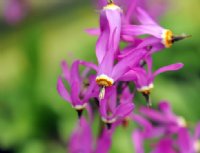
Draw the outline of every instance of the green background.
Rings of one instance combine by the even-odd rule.
[[[1,14],[0,19],[0,152],[17,153],[62,153],[66,152],[66,145],[69,136],[76,124],[77,118],[77,114],[68,103],[60,98],[56,90],[56,81],[61,72],[60,65],[60,61],[66,59],[69,64],[75,59],[81,59],[96,62],[95,53],[95,43],[97,38],[87,35],[83,30],[89,27],[98,27],[98,12],[89,0],[65,0],[51,0],[47,1],[43,0],[35,0],[30,1],[32,6],[29,14],[21,23],[14,25],[8,25],[5,21],[2,15],[4,0],[0,4],[0,10]],[[200,118],[200,64],[199,60],[200,54],[200,0],[177,0],[172,2],[166,14],[161,20],[161,25],[172,30],[178,34],[183,32],[192,35],[192,38],[177,43],[171,48],[154,55],[154,70],[162,66],[176,62],[182,62],[185,64],[184,68],[177,72],[171,72],[163,74],[157,77],[155,81],[155,87],[152,93],[152,100],[154,105],[161,100],[165,99],[170,101],[174,111],[178,114],[183,116],[187,120],[189,125],[193,127]],[[128,128],[118,128],[116,133],[113,138],[112,152],[122,152],[129,153],[133,152],[133,148],[130,135],[133,125]],[[136,106],[140,103],[145,104],[144,99],[137,95]],[[94,131],[96,131],[98,124],[95,124]]]

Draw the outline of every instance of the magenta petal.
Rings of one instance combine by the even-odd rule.
[[[91,35],[95,35],[99,36],[100,34],[100,29],[98,28],[92,28],[84,30],[89,34]]]
[[[104,10],[101,12],[100,21],[100,27],[101,33],[96,45],[96,56],[97,54],[98,63],[101,63],[103,59],[103,58],[106,54],[106,52],[110,51],[114,52],[113,53],[117,51],[120,39],[121,27],[121,12],[118,10]]]
[[[144,131],[150,131],[152,128],[152,124],[146,119],[140,115],[136,114],[131,114],[131,118],[134,122],[138,122],[136,123],[138,124],[146,130]]]
[[[121,118],[123,118],[130,114],[133,110],[134,108],[134,104],[129,102],[125,103],[123,103],[118,106],[116,110],[115,115]]]
[[[172,139],[168,138],[163,138],[165,139],[161,139],[157,145],[156,148],[150,153],[176,153],[176,152],[173,145],[174,145],[174,143]]]
[[[126,23],[130,23],[131,22],[131,18],[134,13],[135,13],[135,9],[137,5],[137,0],[133,0],[135,1],[132,1],[128,7],[127,11],[126,12],[125,17]]]
[[[123,75],[122,76],[121,78],[120,76],[120,81],[136,81],[137,79],[137,75],[135,71],[131,70],[130,70]]]
[[[132,135],[132,139],[135,151],[135,153],[144,153],[144,149],[143,142],[144,141],[143,138],[141,131],[137,130],[135,130]]]
[[[105,98],[99,101],[99,106],[100,108],[99,109],[101,117],[106,118],[107,118],[107,102]]]
[[[184,65],[181,63],[176,63],[174,64],[173,64],[159,68],[157,71],[155,71],[153,75],[154,77],[159,74],[167,71],[175,71],[181,69]]]
[[[162,38],[161,34],[162,34],[163,29],[158,27],[155,27],[155,25],[124,25],[122,28],[122,35],[129,35],[136,36],[148,34],[154,36],[158,38]]]
[[[66,62],[64,61],[61,62],[62,73],[66,81],[67,80],[69,83],[70,81],[70,71],[68,66]]]
[[[96,56],[99,64],[101,63],[105,55],[105,54],[108,50],[108,43],[107,45],[109,35],[109,31],[108,30],[106,31],[101,32],[101,33],[98,40],[97,39],[96,48]]]
[[[84,96],[83,102],[87,102],[91,97],[97,96],[96,93],[94,93],[95,88],[99,88],[98,87],[96,83],[95,79],[91,80],[90,83],[89,88],[88,86],[86,93],[85,91]]]
[[[161,101],[163,102],[160,102],[158,106],[159,106],[160,111],[169,116],[173,116],[174,115],[172,111],[170,103],[165,101]]]
[[[167,121],[166,116],[159,112],[155,110],[149,108],[143,107],[140,109],[140,112],[149,118],[155,121],[157,121],[163,123],[168,122],[168,119]]]
[[[146,25],[157,25],[157,24],[150,16],[145,10],[139,7],[137,7],[136,11],[136,15],[140,23]]]
[[[105,130],[104,130],[101,136],[100,137],[99,139],[98,137],[97,145],[95,153],[108,153],[110,149],[112,142],[111,138],[111,134],[109,132],[111,131]]]
[[[180,128],[178,132],[178,142],[181,153],[190,153],[191,149],[193,146],[192,147],[193,142],[191,140],[190,134],[188,130],[189,129],[184,128]]]
[[[76,82],[78,90],[79,89],[81,88],[81,80],[79,72],[79,62],[81,61],[78,60],[74,62],[73,63],[71,67],[70,76],[71,82],[69,82],[73,84],[73,82]]]
[[[113,86],[108,89],[112,90],[110,92],[109,98],[107,102],[109,108],[112,113],[114,113],[116,109],[117,101],[117,91],[116,86]]]
[[[67,101],[71,103],[71,99],[69,94],[64,85],[62,81],[62,79],[60,76],[58,79],[57,86],[57,90],[60,96]]]
[[[71,97],[72,103],[74,106],[77,105],[82,105],[83,104],[79,97],[80,91],[80,87],[79,82],[74,81],[71,86]]]
[[[113,52],[109,51],[108,51],[102,61],[99,66],[99,70],[98,75],[105,74],[109,76],[111,75],[113,67],[114,61],[114,56]]]
[[[92,131],[89,124],[87,122],[85,118],[81,118],[80,120],[80,124],[78,125],[76,130],[75,130],[71,136],[69,143],[69,147],[68,145],[69,151],[71,153],[81,152],[84,153],[91,153],[92,151],[93,144],[92,135]]]
[[[137,51],[136,51],[131,54],[117,63],[113,69],[112,74],[112,78],[115,80],[119,79],[124,74],[132,67],[133,67],[138,64],[144,55],[145,55],[146,51],[144,50],[139,50]]]
[[[86,67],[94,70],[97,71],[98,69],[97,65],[93,64],[92,62],[88,62],[80,60],[79,59],[79,64],[80,64]]]

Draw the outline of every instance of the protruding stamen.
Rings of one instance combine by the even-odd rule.
[[[106,123],[107,128],[110,129],[111,129],[112,125],[112,123]]]
[[[104,99],[105,95],[105,86],[101,87],[99,95],[99,100],[100,100]]]
[[[79,110],[77,110],[78,118],[80,119],[82,115],[83,111],[83,109]]]
[[[187,38],[191,37],[191,35],[183,34],[175,36],[172,37],[172,41],[173,43]]]
[[[150,97],[150,90],[149,92],[145,92],[144,94],[144,92],[142,93],[145,98],[146,102],[147,102],[147,106],[149,107],[153,106],[152,105]]]

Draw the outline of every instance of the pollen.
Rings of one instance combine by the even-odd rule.
[[[113,85],[114,81],[114,80],[106,75],[102,74],[102,75],[96,77],[96,81],[99,86],[108,87]]]
[[[164,30],[162,34],[162,42],[165,46],[167,48],[171,47],[173,43],[173,34],[171,30]]]

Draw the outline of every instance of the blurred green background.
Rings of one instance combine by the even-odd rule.
[[[21,22],[13,24],[8,24],[3,15],[6,0],[1,0],[0,3],[0,152],[5,153],[65,153],[68,138],[77,121],[77,115],[70,105],[60,98],[56,90],[56,81],[61,72],[60,65],[60,61],[65,59],[70,63],[75,59],[81,59],[95,62],[95,47],[96,37],[88,36],[83,30],[89,27],[98,27],[98,10],[95,10],[92,0],[29,0],[30,9],[27,16]],[[155,88],[152,94],[153,103],[155,104],[160,100],[166,99],[170,101],[173,107],[174,111],[183,116],[188,120],[189,125],[193,126],[200,118],[200,64],[199,60],[200,54],[200,12],[200,0],[177,0],[172,2],[169,9],[161,21],[163,26],[173,30],[177,34],[184,32],[192,35],[192,38],[177,43],[171,48],[154,55],[154,68],[180,61],[185,64],[184,68],[177,72],[171,72],[163,74],[156,78],[155,83]],[[113,138],[112,152],[120,152],[131,153],[133,150],[130,134],[132,128],[123,129],[119,128]],[[145,104],[144,100],[138,94],[137,104],[141,102]]]

